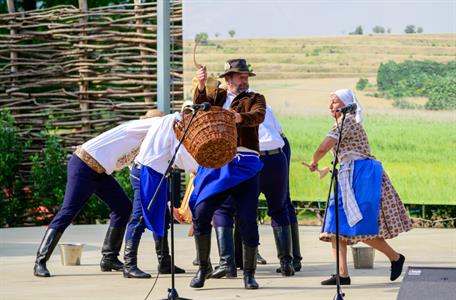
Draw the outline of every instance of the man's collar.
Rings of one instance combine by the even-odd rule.
[[[253,92],[250,88],[246,90],[247,91],[242,92],[237,95],[228,90],[227,89],[227,94],[228,96],[232,96],[236,98],[238,96],[242,94],[247,93]]]

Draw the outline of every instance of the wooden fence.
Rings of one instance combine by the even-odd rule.
[[[69,6],[56,6],[51,8],[22,12],[15,12],[13,0],[8,0],[9,14],[0,14],[0,110],[9,110],[13,115],[24,137],[32,141],[28,155],[41,150],[43,141],[40,132],[46,126],[62,139],[67,150],[71,151],[75,146],[104,131],[124,121],[137,118],[147,110],[156,107],[156,88],[157,66],[156,44],[157,18],[157,3],[143,3],[139,0],[132,0],[133,3],[104,7],[88,8],[86,0],[79,0],[79,7]],[[171,111],[178,109],[183,101],[182,1],[171,1],[171,39]],[[25,172],[31,162],[26,159],[23,165]]]

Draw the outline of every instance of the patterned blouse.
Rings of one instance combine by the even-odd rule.
[[[342,134],[342,140],[340,145],[339,154],[338,158],[339,162],[346,162],[353,159],[367,158],[376,159],[371,153],[367,135],[364,129],[361,124],[356,122],[355,116],[350,114],[346,117],[344,126]],[[339,138],[339,128],[342,119],[340,117],[328,133],[327,136],[336,140],[340,139]],[[335,153],[335,146],[333,149],[333,153]]]

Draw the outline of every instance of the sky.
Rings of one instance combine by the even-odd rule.
[[[391,29],[391,34],[401,34],[409,23],[423,28],[424,33],[456,33],[456,0],[320,0],[221,0],[183,0],[184,10],[184,39],[193,39],[198,32],[205,32],[209,34],[209,39],[214,39],[214,34],[219,32],[219,39],[229,38],[228,31],[235,30],[235,37],[242,38],[279,37],[327,36],[346,35],[359,25],[363,27],[364,33],[371,33],[374,26],[378,25]]]

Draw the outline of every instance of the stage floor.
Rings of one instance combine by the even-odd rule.
[[[39,227],[0,229],[0,299],[130,299],[144,299],[153,285],[156,275],[157,260],[154,251],[154,244],[150,233],[146,233],[140,247],[139,267],[145,271],[152,273],[152,279],[124,279],[121,272],[101,272],[98,264],[101,256],[100,251],[107,225],[71,225],[61,239],[61,243],[85,243],[80,266],[62,266],[60,260],[60,252],[57,248],[47,265],[53,276],[49,278],[36,278],[32,270],[36,251],[46,227]],[[203,289],[193,289],[188,286],[197,268],[191,264],[195,256],[194,238],[187,237],[188,225],[176,225],[176,264],[186,269],[188,273],[176,276],[176,287],[181,297],[196,299],[285,299],[289,298],[302,299],[333,299],[335,287],[322,287],[319,282],[335,272],[335,263],[331,255],[330,244],[318,241],[319,227],[300,226],[303,269],[292,277],[283,277],[275,273],[278,263],[271,227],[264,225],[260,226],[260,252],[268,261],[268,265],[258,265],[256,278],[260,285],[260,290],[247,290],[243,289],[242,270],[237,279],[208,279]],[[456,229],[414,229],[391,241],[391,245],[406,256],[405,266],[433,266],[456,267]],[[353,285],[343,288],[346,295],[344,299],[395,300],[400,287],[402,277],[395,282],[389,282],[389,260],[379,252],[375,253],[374,269],[353,269],[351,250],[349,250],[349,266]],[[161,299],[167,297],[167,289],[171,284],[170,275],[160,275],[156,285],[148,299]],[[216,242],[213,234],[211,261],[218,262]]]

